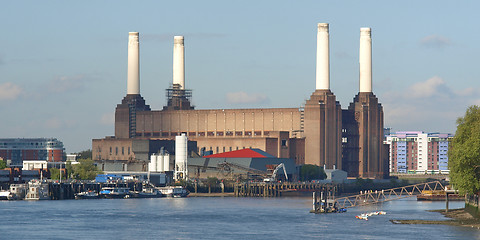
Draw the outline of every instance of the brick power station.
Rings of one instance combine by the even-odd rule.
[[[92,143],[93,159],[103,167],[111,162],[123,163],[123,170],[145,170],[150,154],[158,152],[161,147],[174,154],[173,140],[184,132],[189,140],[188,150],[193,152],[210,151],[219,153],[248,148],[257,148],[279,158],[292,158],[298,165],[309,164],[324,166],[328,169],[337,168],[348,172],[348,177],[375,178],[385,178],[388,174],[388,147],[383,145],[383,108],[372,91],[372,49],[370,28],[360,28],[360,68],[359,91],[347,109],[343,109],[330,88],[329,59],[329,24],[319,22],[317,38],[316,89],[302,107],[296,108],[217,109],[195,110],[191,102],[192,91],[185,88],[184,44],[184,36],[174,36],[173,82],[167,90],[167,104],[162,110],[152,110],[140,94],[139,65],[139,33],[129,32],[127,94],[121,103],[117,105],[115,115],[115,136],[102,139],[94,139]]]

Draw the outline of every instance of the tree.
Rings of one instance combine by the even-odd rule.
[[[317,165],[306,164],[302,166],[300,170],[300,178],[302,181],[306,181],[317,180],[317,179],[321,180],[326,178],[326,175],[322,167],[317,166]]]
[[[79,162],[81,163],[72,166],[72,170],[73,170],[72,176],[74,179],[83,180],[93,180],[98,174],[102,173],[102,172],[98,170],[93,161],[94,160],[88,159],[80,159]]]
[[[1,160],[0,158],[0,169],[3,169],[7,167],[6,162],[5,160]]]
[[[55,180],[61,179],[60,178],[60,170],[56,168],[51,168],[49,169],[50,173],[50,179]]]
[[[64,178],[68,179],[73,177],[73,170],[74,172],[72,165],[70,161],[68,161],[67,160],[66,165],[65,167],[67,176]]]
[[[89,150],[85,150],[78,153],[78,155],[77,159],[92,159],[92,150],[88,149]]]
[[[450,147],[448,153],[451,184],[462,193],[477,193],[480,189],[480,107],[475,105],[468,108],[464,117],[457,118],[457,128],[454,139],[450,143]]]

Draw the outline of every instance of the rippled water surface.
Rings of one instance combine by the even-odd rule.
[[[0,239],[303,239],[319,238],[324,239],[480,239],[480,231],[468,228],[438,225],[410,225],[392,224],[389,219],[427,219],[436,220],[445,219],[440,213],[425,212],[425,210],[445,208],[445,202],[417,202],[414,198],[394,201],[372,206],[353,208],[346,213],[336,214],[310,214],[311,198],[233,198],[131,199],[67,200],[59,201],[0,201]],[[355,216],[361,213],[377,210],[387,211],[387,215],[373,216],[367,221],[355,219]],[[452,202],[450,208],[463,208],[463,202]]]

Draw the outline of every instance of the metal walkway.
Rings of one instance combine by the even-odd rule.
[[[336,203],[337,208],[349,208],[353,207],[366,205],[389,201],[410,197],[420,193],[425,190],[430,190],[434,191],[439,190],[445,190],[444,186],[438,181],[432,181],[434,182],[429,182],[401,187],[383,190],[377,191],[366,191],[363,193],[346,197],[337,198],[333,201]]]

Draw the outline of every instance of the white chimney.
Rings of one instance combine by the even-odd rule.
[[[316,77],[316,89],[323,90],[330,90],[329,81],[329,23],[318,23],[317,42],[317,46]]]
[[[372,55],[371,32],[371,28],[360,28],[360,41],[359,60],[360,78],[359,76],[360,92],[372,92]]]
[[[128,53],[128,58],[127,81],[127,94],[140,94],[139,67],[139,32],[129,32]]]
[[[182,36],[174,36],[174,43],[173,64],[173,84],[179,84],[181,87],[181,89],[185,89],[185,72],[184,51],[184,37]]]

